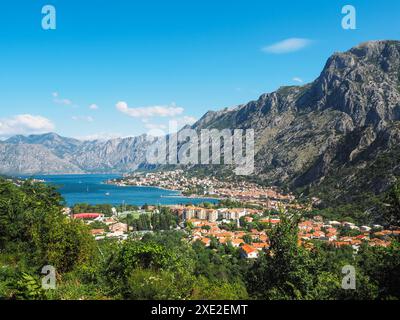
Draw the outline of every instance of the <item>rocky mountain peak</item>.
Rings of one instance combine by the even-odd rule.
[[[329,58],[321,74],[313,83],[309,91],[296,103],[300,109],[306,108],[320,110],[331,108],[348,114],[357,125],[372,125],[377,127],[386,122],[399,119],[400,83],[400,41],[374,41],[364,43],[343,53],[336,53]]]

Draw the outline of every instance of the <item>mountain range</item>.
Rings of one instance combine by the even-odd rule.
[[[47,133],[47,134],[23,136],[21,135],[14,136],[0,143],[0,173],[14,175],[55,174],[108,173],[119,173],[133,171],[145,160],[145,151],[149,143],[144,135],[136,137],[120,138],[108,140],[83,141],[71,138],[62,137],[54,133]]]
[[[400,41],[371,41],[359,45],[346,52],[336,53],[329,58],[319,77],[311,83],[301,86],[280,87],[277,91],[261,95],[259,99],[233,108],[208,112],[191,127],[197,130],[208,128],[255,129],[256,169],[254,177],[264,183],[283,186],[305,192],[322,193],[331,193],[333,197],[351,200],[354,194],[361,194],[365,191],[377,194],[386,190],[400,175]],[[13,174],[129,172],[145,165],[145,153],[150,144],[145,135],[137,137],[114,139],[106,141],[84,141],[61,137],[53,133],[43,135],[15,136],[0,143],[0,173]]]

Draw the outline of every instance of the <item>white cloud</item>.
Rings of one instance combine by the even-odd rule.
[[[183,108],[175,106],[175,104],[171,104],[170,106],[156,106],[142,107],[132,108],[128,107],[127,103],[123,101],[119,101],[116,105],[117,110],[131,117],[143,118],[156,117],[173,117],[181,114],[185,111]]]
[[[89,106],[89,109],[94,110],[100,109],[99,108],[97,104],[92,104]]]
[[[295,82],[302,83],[304,82],[303,79],[302,79],[298,77],[294,77],[292,80]]]
[[[303,38],[290,38],[284,40],[262,48],[262,51],[267,53],[280,54],[293,52],[298,51],[306,47],[312,43],[312,40]]]
[[[43,133],[53,131],[55,127],[53,123],[48,119],[44,117],[27,114],[20,114],[22,115],[17,115],[10,118],[6,118],[0,119],[0,137],[4,138],[9,137],[13,135],[20,134],[26,134]]]
[[[72,116],[72,120],[77,121],[83,121],[90,122],[94,122],[94,121],[93,117],[89,116]]]
[[[149,122],[146,118],[142,119],[144,126],[148,130],[146,133],[147,135],[155,137],[162,136],[169,134],[175,133],[181,129],[185,126],[194,124],[197,120],[196,118],[189,116],[185,116],[181,117],[176,117],[169,120],[165,123],[157,124]]]
[[[52,94],[53,98],[53,102],[57,104],[63,105],[72,106],[73,103],[72,102],[70,99],[60,97],[59,93],[57,92],[53,92]]]

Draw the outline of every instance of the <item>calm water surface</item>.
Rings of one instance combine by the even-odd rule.
[[[160,189],[152,187],[137,187],[133,186],[125,187],[103,184],[106,180],[121,177],[117,175],[58,175],[34,176],[34,178],[43,180],[47,183],[56,186],[70,207],[77,203],[102,204],[113,204],[111,205],[128,204],[136,205],[151,204],[155,205],[157,204],[164,205],[192,203],[197,204],[203,202],[216,202],[216,199],[188,198],[181,196],[179,192]]]

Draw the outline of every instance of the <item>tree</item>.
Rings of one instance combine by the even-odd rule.
[[[253,240],[251,236],[247,234],[242,237],[244,238],[242,238],[244,242],[248,244],[252,244],[253,242]]]
[[[360,251],[357,257],[357,261],[361,271],[368,276],[372,282],[376,283],[378,290],[377,297],[380,299],[385,299],[400,298],[400,244],[397,242],[393,242],[391,246],[387,248],[383,247],[375,247],[363,246]]]
[[[33,233],[33,242],[40,258],[38,262],[42,265],[48,264],[54,266],[58,272],[67,272],[73,270],[78,265],[83,265],[89,261],[95,249],[95,242],[89,231],[88,227],[84,225],[81,221],[73,220],[64,217],[56,216],[50,216],[43,224],[35,226]]]
[[[384,211],[382,215],[383,224],[390,226],[400,226],[400,179],[393,186],[385,197],[384,202]]]
[[[57,268],[58,272],[70,271],[77,265],[86,262],[91,255],[94,244],[94,240],[89,233],[88,228],[79,221],[71,220],[60,212],[64,201],[54,188],[41,183],[35,183],[29,180],[24,182],[19,186],[4,180],[0,180],[0,246],[5,249],[18,246],[24,250],[24,255],[30,258],[32,263],[38,267],[49,264]]]
[[[302,247],[298,245],[298,224],[300,216],[295,213],[289,214],[280,214],[280,223],[274,226],[270,226],[267,232],[270,240],[270,248],[268,253],[261,256],[250,269],[247,275],[247,280],[249,293],[257,298],[268,299],[302,299],[313,288],[312,260],[308,251]]]
[[[198,300],[241,300],[248,299],[248,296],[245,285],[240,281],[236,281],[232,283],[229,283],[225,281],[209,281],[205,276],[201,276],[197,278],[194,288],[192,292],[191,299]]]

